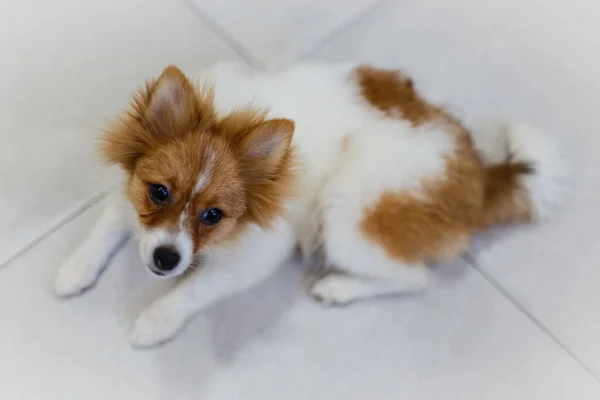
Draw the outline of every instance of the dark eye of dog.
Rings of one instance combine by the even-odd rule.
[[[223,217],[223,213],[220,209],[216,208],[210,208],[206,210],[201,214],[201,219],[204,224],[209,225],[214,225],[218,223]]]
[[[169,193],[167,189],[164,185],[158,184],[149,184],[149,196],[152,201],[157,204],[161,204],[166,202],[169,197]]]

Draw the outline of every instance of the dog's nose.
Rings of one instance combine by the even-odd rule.
[[[179,253],[166,246],[162,246],[155,249],[153,256],[154,263],[158,270],[164,272],[168,272],[174,269],[178,264],[181,258]]]

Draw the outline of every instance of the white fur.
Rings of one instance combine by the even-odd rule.
[[[513,123],[507,124],[495,121],[480,121],[471,132],[477,148],[487,163],[503,163],[509,155],[513,161],[521,161],[529,164],[534,168],[535,173],[522,176],[523,184],[526,188],[533,206],[534,218],[541,219],[547,218],[558,206],[564,202],[568,189],[567,181],[570,176],[569,168],[556,143],[547,135],[536,128],[524,123]]]
[[[569,174],[565,161],[561,155],[557,146],[544,134],[533,127],[521,123],[509,125],[507,129],[508,147],[515,160],[519,160],[531,164],[536,173],[523,177],[524,184],[528,191],[536,218],[547,218],[562,202],[566,193],[566,180]]]
[[[59,269],[54,282],[55,293],[61,297],[68,297],[79,294],[93,285],[100,274],[109,262],[111,257],[125,244],[132,232],[130,228],[133,215],[123,211],[128,211],[124,206],[126,202],[120,192],[115,191],[109,198],[106,208],[86,238],[64,262]]]
[[[215,164],[216,160],[216,156],[212,148],[208,148],[204,150],[205,152],[205,162],[203,166],[204,168],[202,172],[199,176],[197,180],[196,184],[193,190],[192,196],[200,192],[206,185],[211,177]]]
[[[231,65],[219,65],[203,73],[201,78],[216,83],[215,107],[221,115],[251,103],[269,109],[270,117],[292,118],[296,125],[293,143],[301,164],[300,197],[288,203],[289,215],[279,220],[273,230],[265,231],[254,225],[245,232],[235,247],[201,249],[206,258],[204,267],[185,279],[171,292],[151,305],[136,321],[132,340],[134,345],[141,347],[152,346],[169,339],[179,331],[193,314],[223,297],[239,292],[257,283],[285,261],[299,242],[307,256],[318,247],[323,250],[327,264],[343,271],[323,277],[311,289],[312,295],[327,303],[344,303],[372,296],[418,290],[425,286],[425,270],[390,259],[381,248],[361,235],[358,225],[365,209],[372,206],[382,192],[409,192],[416,197],[422,196],[421,181],[425,178],[441,178],[444,171],[443,158],[455,150],[454,138],[442,126],[432,123],[416,128],[403,120],[387,118],[363,101],[351,79],[352,65],[327,66],[306,64],[277,73],[256,73]],[[554,195],[554,178],[563,167],[558,163],[554,149],[544,138],[528,128],[510,128],[508,139],[510,149],[518,158],[533,162],[540,173],[526,180],[537,211],[542,216]],[[105,264],[107,251],[113,249],[115,240],[106,242],[113,233],[112,223],[99,223],[91,237],[75,252],[77,260],[84,259],[85,270],[76,272],[73,265],[82,263],[68,261],[59,274],[57,289],[58,293],[72,293],[90,285],[99,274],[99,264]],[[177,273],[184,270],[191,260],[191,238],[185,232],[185,209],[178,232],[154,231],[143,233],[140,247],[143,261],[147,266],[151,262],[153,249],[162,244],[175,244],[184,257]],[[211,167],[209,162],[205,174],[200,176],[196,185],[198,191],[208,183]]]

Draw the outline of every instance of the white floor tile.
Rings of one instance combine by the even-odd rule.
[[[315,1],[293,0],[256,0],[252,1],[230,0],[188,0],[220,24],[260,62],[269,66],[285,64],[308,51],[323,39],[379,2],[379,0],[327,0]]]
[[[502,399],[598,399],[600,384],[488,284],[475,270],[457,265],[431,272],[433,281],[427,292],[419,296],[374,301],[343,309],[326,309],[308,299],[299,289],[300,271],[292,266],[249,293],[213,308],[193,322],[177,340],[157,350],[135,351],[126,343],[131,320],[157,289],[140,265],[134,242],[118,256],[97,287],[80,298],[62,302],[53,298],[48,287],[56,265],[89,227],[100,208],[96,206],[0,271],[0,313],[2,320],[0,347],[0,398],[57,400],[94,399],[194,400],[209,399],[376,399]]]
[[[573,195],[566,209],[550,221],[543,224],[516,232],[504,232],[493,242],[486,241],[475,253],[478,263],[490,274],[599,376],[600,374],[600,292],[599,288],[600,272],[598,261],[600,256],[595,229],[600,223],[598,208],[600,201],[600,162],[593,152],[600,153],[600,141],[596,138],[600,124],[590,121],[589,127],[577,132],[572,132],[570,140],[576,141],[573,145],[583,146],[573,156],[578,158]]]
[[[407,67],[417,78],[417,84],[435,99],[453,104],[452,110],[469,121],[488,116],[531,121],[545,129],[559,140],[574,169],[571,204],[568,209],[549,222],[538,226],[499,233],[492,241],[479,242],[476,257],[483,266],[585,363],[600,376],[600,291],[599,252],[595,230],[600,222],[600,162],[598,158],[600,147],[598,111],[600,107],[600,82],[598,78],[600,38],[597,20],[600,15],[600,4],[588,1],[459,0],[451,2],[429,1],[391,3],[324,48],[317,56],[336,59],[349,58]]]
[[[0,208],[2,212],[0,228],[0,263],[56,223],[75,207],[103,188],[110,174],[109,170],[100,168],[94,147],[94,135],[127,104],[129,94],[144,83],[145,79],[160,72],[162,68],[171,63],[192,68],[236,56],[181,3],[162,0],[125,0],[117,2],[62,0],[58,2],[29,1],[25,2],[6,2],[0,6],[0,52],[2,56],[2,73],[0,77],[0,160]]]
[[[225,373],[217,375],[209,399],[253,400],[283,398],[291,400],[310,399],[439,399],[476,400],[596,398],[600,388],[598,382],[537,328],[472,270],[455,282],[434,281],[426,294],[416,298],[394,299],[385,302],[357,305],[353,308],[325,310],[307,300],[299,301],[278,326],[246,349]]]

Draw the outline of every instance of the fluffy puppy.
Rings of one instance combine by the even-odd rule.
[[[138,347],[154,346],[173,337],[194,314],[218,300],[249,288],[283,265],[299,244],[306,258],[318,250],[334,271],[316,280],[309,293],[326,304],[343,304],[372,297],[420,290],[426,285],[424,263],[455,260],[468,248],[472,235],[493,225],[531,222],[547,215],[558,198],[564,165],[555,146],[543,135],[527,125],[513,124],[498,128],[500,139],[493,153],[503,153],[499,160],[487,159],[476,147],[471,133],[446,111],[426,101],[402,72],[357,65],[327,65],[305,64],[277,73],[257,73],[230,65],[218,65],[200,75],[201,84],[193,84],[177,67],[169,67],[135,96],[131,107],[103,134],[100,149],[107,162],[121,166],[125,181],[88,237],[60,267],[55,283],[56,293],[67,298],[92,286],[108,262],[132,233],[139,237],[142,264],[151,274],[162,278],[175,277],[196,266],[173,290],[146,309],[136,321],[132,341]]]

